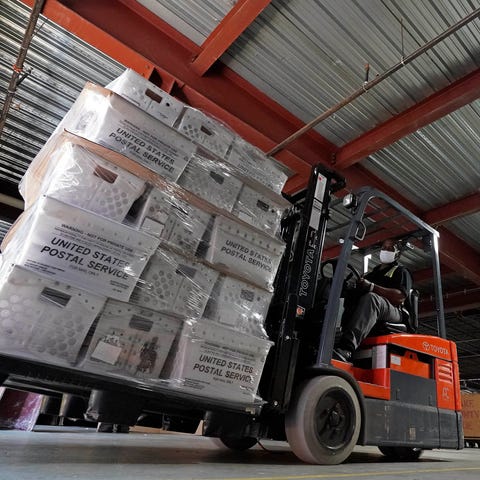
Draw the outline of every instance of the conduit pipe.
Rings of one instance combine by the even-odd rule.
[[[359,97],[403,67],[451,35],[461,28],[480,16],[480,8],[478,8],[471,13],[436,37],[406,57],[402,58],[402,60],[383,73],[378,75],[372,80],[368,82],[364,82],[363,86],[358,89],[349,96],[314,119],[273,148],[267,154],[272,156],[284,149],[288,145],[315,126],[335,113],[345,106],[349,104]]]
[[[20,76],[23,71],[23,66],[28,50],[30,44],[35,32],[35,28],[40,14],[42,10],[45,0],[36,0],[33,6],[27,26],[16,62],[13,66],[13,71],[7,91],[5,100],[0,117],[0,137],[2,135],[6,121],[6,119],[18,85]]]

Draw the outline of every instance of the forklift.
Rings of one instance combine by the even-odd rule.
[[[392,460],[417,460],[424,449],[442,448],[463,449],[463,434],[458,363],[455,343],[446,339],[438,247],[438,232],[388,196],[370,187],[345,197],[343,205],[351,210],[351,219],[340,218],[332,228],[329,224],[338,216],[331,207],[333,195],[346,187],[344,177],[321,166],[315,166],[312,171],[307,189],[291,199],[293,207],[282,223],[282,233],[287,247],[276,280],[275,293],[266,321],[266,331],[275,344],[270,352],[262,377],[259,392],[265,402],[259,416],[243,421],[218,413],[206,414],[203,434],[219,437],[222,443],[231,449],[245,449],[254,445],[259,438],[286,440],[297,457],[311,464],[338,464],[346,460],[356,445],[373,445]],[[346,289],[361,275],[352,258],[354,251],[363,253],[362,261],[371,256],[372,242],[379,244],[391,237],[396,233],[395,238],[419,245],[431,262],[433,295],[436,303],[436,335],[417,334],[418,308],[418,291],[408,293],[412,310],[409,324],[383,324],[384,331],[368,337],[354,355],[352,364],[332,359],[334,344],[339,332],[342,307]],[[327,238],[337,230],[342,234],[332,241],[341,243],[341,248]],[[338,258],[325,258],[327,253],[338,252]]]
[[[215,442],[234,450],[247,450],[263,439],[287,441],[297,458],[312,464],[338,464],[346,460],[356,445],[375,445],[387,457],[397,460],[417,460],[424,449],[444,448],[462,449],[463,440],[459,372],[455,344],[447,340],[442,299],[438,245],[438,232],[389,197],[372,188],[365,188],[340,200],[333,195],[345,189],[345,178],[320,165],[313,167],[307,189],[290,198],[292,206],[282,221],[282,236],[286,244],[286,250],[276,277],[274,294],[264,327],[274,344],[267,357],[258,392],[261,400],[250,403],[208,398],[172,389],[167,385],[143,385],[125,378],[117,378],[15,357],[0,352],[0,385],[60,396],[68,394],[79,398],[80,411],[63,413],[65,416],[118,425],[147,425],[180,432],[195,433],[201,420],[203,435],[215,438]],[[432,335],[418,334],[416,324],[398,325],[365,339],[349,364],[332,359],[335,340],[341,329],[341,316],[345,294],[353,280],[360,277],[360,268],[382,239],[393,237],[411,242],[432,265],[431,297],[435,297],[436,327]],[[412,290],[410,300],[413,305],[417,297]]]

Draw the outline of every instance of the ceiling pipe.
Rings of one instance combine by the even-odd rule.
[[[42,10],[45,0],[36,0],[31,12],[27,26],[17,58],[16,62],[13,66],[13,71],[8,88],[4,104],[0,116],[0,138],[1,138],[4,128],[9,110],[18,86],[22,79],[20,76],[23,72],[23,66],[30,44],[35,32],[35,28],[40,14]]]
[[[351,103],[357,98],[361,96],[375,86],[391,76],[395,72],[402,68],[458,30],[480,16],[480,8],[478,8],[471,13],[436,37],[406,57],[402,58],[402,60],[383,73],[376,76],[374,80],[364,82],[362,86],[349,96],[314,119],[280,143],[268,152],[267,155],[275,155],[291,143],[318,124],[326,119],[338,111],[345,106]]]

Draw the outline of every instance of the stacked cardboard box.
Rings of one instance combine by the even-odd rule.
[[[262,327],[272,294],[275,275],[285,247],[277,235],[281,216],[288,204],[279,194],[289,173],[216,120],[183,104],[133,72],[127,71],[106,89],[88,83],[80,96],[27,171],[20,188],[27,208],[2,245],[3,257],[0,288],[0,350],[86,370],[179,389],[199,395],[253,402],[270,343]],[[29,308],[22,321],[16,321],[19,310]],[[253,150],[257,160],[248,160]],[[14,301],[11,290],[18,286]]]

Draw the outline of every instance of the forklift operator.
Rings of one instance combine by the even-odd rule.
[[[400,247],[394,239],[388,239],[383,242],[379,256],[381,264],[377,266],[360,280],[353,291],[347,293],[345,300],[345,309],[342,319],[342,335],[333,353],[333,358],[340,361],[349,362],[353,353],[369,333],[387,322],[392,323],[403,324],[406,320],[408,313],[403,304],[412,287],[412,280],[410,272],[406,267],[399,265]]]

